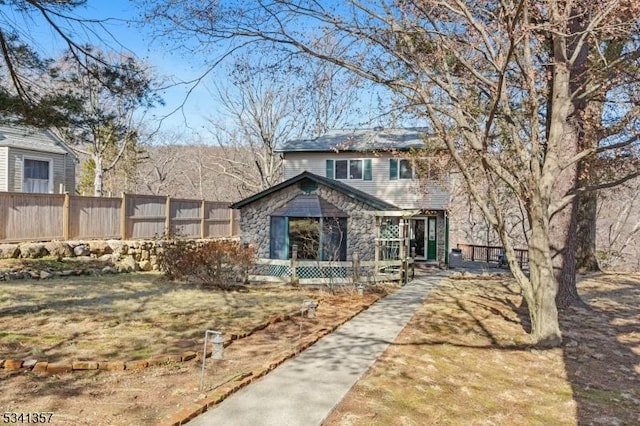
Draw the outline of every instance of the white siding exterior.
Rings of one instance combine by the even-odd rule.
[[[69,177],[65,174],[69,171],[67,165],[68,162],[74,162],[70,155],[39,152],[14,148],[10,148],[8,155],[8,192],[23,192],[23,166],[25,158],[45,161],[49,161],[52,169],[52,185],[51,189],[52,193],[60,193],[67,191],[67,182],[73,180],[73,177]],[[73,193],[73,185],[68,191]]]
[[[45,161],[49,163],[49,176],[47,181],[43,178],[31,179],[31,190],[55,193],[67,192],[74,193],[75,189],[75,169],[76,157],[68,146],[54,134],[50,131],[18,126],[6,126],[0,125],[0,191],[11,192],[25,192],[24,184],[24,165],[25,159],[40,161]]]
[[[8,164],[8,147],[0,147],[0,191],[7,192],[8,190],[8,167],[5,166]]]
[[[284,167],[283,178],[286,180],[306,171],[322,176],[326,176],[326,160],[363,159],[371,159],[372,169],[372,180],[340,180],[343,182],[403,209],[421,209],[444,210],[449,208],[450,196],[448,190],[439,182],[429,182],[425,185],[414,179],[403,179],[391,180],[389,176],[390,159],[396,157],[383,153],[349,152],[334,153],[328,152],[317,153],[305,152],[289,152],[284,155]]]

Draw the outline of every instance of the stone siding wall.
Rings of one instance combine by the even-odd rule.
[[[347,256],[349,260],[354,252],[358,252],[361,260],[374,260],[375,219],[370,207],[363,203],[352,199],[339,192],[324,186],[320,185],[316,192],[321,197],[349,215],[347,222]],[[270,244],[270,214],[286,204],[295,197],[304,193],[297,184],[255,202],[242,208],[240,217],[241,241],[256,246],[258,258],[269,258]]]

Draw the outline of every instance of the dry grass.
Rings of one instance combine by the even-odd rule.
[[[51,362],[68,359],[83,360],[130,360],[147,358],[155,354],[173,352],[196,348],[206,329],[220,330],[226,333],[245,331],[263,322],[271,315],[289,313],[299,308],[306,296],[304,292],[281,291],[274,287],[264,287],[242,292],[237,291],[221,292],[167,282],[157,273],[98,276],[36,281],[26,280],[3,282],[0,286],[0,353],[3,357],[19,359],[28,358],[45,359]]]
[[[329,425],[563,425],[590,424],[623,425],[640,424],[640,317],[638,307],[640,280],[633,276],[600,275],[581,281],[579,290],[591,309],[575,308],[562,313],[560,318],[567,346],[550,350],[532,349],[528,344],[526,311],[520,307],[520,299],[513,281],[450,280],[434,291],[395,342],[341,403],[325,423]]]
[[[0,412],[52,412],[51,425],[151,425],[167,419],[181,409],[214,394],[223,394],[238,386],[238,378],[257,376],[275,362],[293,354],[394,288],[379,288],[379,293],[369,293],[361,297],[345,291],[333,295],[321,290],[280,287],[251,287],[248,292],[228,292],[201,289],[166,283],[153,273],[59,280],[0,282],[0,326],[3,342],[0,354],[12,357],[39,350],[49,358],[77,357],[78,352],[90,357],[108,357],[127,359],[156,351],[169,352],[184,342],[191,349],[202,351],[202,336],[205,328],[221,328],[227,333],[262,322],[273,313],[289,313],[300,308],[302,299],[312,298],[320,301],[316,319],[296,316],[287,321],[276,322],[246,337],[233,341],[224,351],[224,360],[207,359],[204,391],[200,389],[201,362],[166,363],[140,370],[110,371],[96,370],[44,375],[32,371],[0,372]]]

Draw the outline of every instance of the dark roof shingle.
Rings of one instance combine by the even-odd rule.
[[[276,192],[303,181],[309,181],[324,185],[339,192],[353,199],[361,202],[369,206],[373,209],[381,211],[390,210],[400,210],[399,208],[387,202],[365,192],[338,181],[314,174],[307,171],[304,171],[298,175],[251,196],[232,204],[230,207],[234,209],[238,209],[264,198]]]
[[[279,152],[327,152],[350,151],[373,151],[396,150],[406,151],[412,148],[421,148],[425,146],[425,138],[426,132],[424,128],[383,129],[379,128],[372,129],[348,129],[332,130],[323,135],[313,139],[305,139],[289,140],[275,150]]]

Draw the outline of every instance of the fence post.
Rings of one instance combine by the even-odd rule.
[[[230,208],[229,211],[229,236],[232,237],[234,236],[234,210]]]
[[[488,245],[485,250],[486,250],[486,263],[488,264],[490,260],[490,248]]]
[[[293,244],[292,247],[291,268],[291,280],[292,284],[296,284],[298,282],[297,267],[297,256],[298,248],[297,244]]]
[[[165,215],[166,213],[165,222],[165,238],[171,238],[171,197],[167,196],[166,200]]]
[[[70,228],[70,196],[68,192],[65,192],[64,196],[63,211],[63,240],[69,240]]]
[[[201,202],[201,208],[200,206],[201,211],[200,218],[201,216],[200,234],[200,238],[202,239],[206,238],[206,230],[205,232],[206,220],[205,216],[206,214],[206,201],[203,199]]]
[[[121,232],[121,238],[122,240],[126,240],[127,236],[126,231],[127,233],[127,212],[126,208],[127,204],[126,199],[126,193],[122,191],[121,199],[122,197],[121,204],[121,213],[120,218]]]
[[[353,277],[354,285],[359,283],[360,279],[360,274],[359,276],[360,268],[359,256],[358,252],[354,252],[352,255],[352,263]]]

